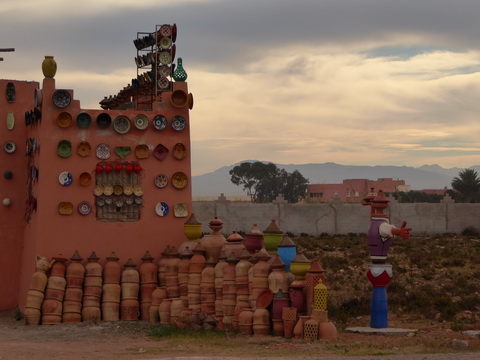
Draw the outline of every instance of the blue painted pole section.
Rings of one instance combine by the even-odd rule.
[[[371,306],[371,328],[388,328],[388,302],[387,298],[386,287],[373,287],[373,294]]]

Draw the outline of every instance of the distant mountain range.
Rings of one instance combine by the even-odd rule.
[[[405,181],[413,190],[450,188],[453,178],[457,176],[465,168],[443,168],[438,165],[424,165],[418,168],[405,166],[365,166],[343,165],[329,162],[318,164],[276,164],[278,168],[282,168],[289,172],[297,170],[312,184],[324,183],[329,184],[341,183],[346,179],[366,179],[375,180],[379,178],[391,178]],[[237,165],[243,162],[253,162],[258,160],[246,160],[236,164],[222,167],[215,171],[201,175],[192,177],[192,186],[193,196],[218,196],[222,193],[226,196],[239,196],[246,195],[242,186],[236,186],[230,180],[229,171]],[[469,167],[480,173],[480,165]]]

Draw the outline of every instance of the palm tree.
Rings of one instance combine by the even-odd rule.
[[[461,194],[461,199],[465,202],[480,202],[480,179],[477,172],[472,169],[464,169],[453,180],[451,184],[453,189]]]

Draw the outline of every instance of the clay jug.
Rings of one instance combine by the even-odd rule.
[[[209,227],[213,232],[212,234],[208,234],[203,237],[200,241],[202,244],[206,252],[205,257],[206,259],[213,258],[215,263],[217,263],[222,249],[226,242],[225,237],[218,232],[223,228],[223,222],[216,217],[209,222]]]
[[[52,78],[55,76],[57,69],[57,64],[53,56],[45,56],[45,58],[42,63],[42,71],[45,78]]]

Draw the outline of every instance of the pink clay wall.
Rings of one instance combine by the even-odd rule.
[[[26,170],[24,151],[17,152],[14,157],[20,160],[15,165],[16,172],[23,175],[15,178],[15,195],[11,208],[3,208],[1,217],[2,239],[0,282],[1,293],[11,295],[0,297],[0,309],[14,308],[17,303],[23,310],[30,277],[34,271],[35,255],[51,257],[60,256],[70,258],[76,249],[85,260],[93,250],[105,263],[105,258],[114,250],[123,265],[130,257],[139,265],[146,250],[150,251],[157,261],[166,245],[178,245],[186,240],[183,231],[183,224],[188,218],[174,216],[174,204],[187,203],[190,215],[191,209],[191,170],[189,112],[188,106],[180,108],[173,107],[170,102],[170,92],[163,93],[162,101],[154,104],[154,111],[118,110],[97,110],[81,109],[80,100],[73,100],[67,108],[57,108],[51,101],[55,89],[55,79],[44,79],[42,88],[43,98],[41,126],[26,127],[27,137],[39,137],[41,149],[33,161],[40,171],[39,179],[32,191],[38,202],[37,212],[32,213],[31,221],[27,224],[23,222]],[[97,164],[102,161],[95,156],[96,146],[101,143],[110,144],[111,156],[107,161],[113,161],[119,157],[113,151],[115,146],[130,146],[133,150],[122,161],[128,162],[136,161],[142,166],[141,183],[144,190],[140,219],[133,222],[105,222],[96,220],[93,189],[95,176],[94,171]],[[96,126],[96,116],[103,112],[108,113],[112,119],[119,115],[129,116],[133,126],[127,134],[118,134],[111,126],[103,131]],[[159,142],[170,150],[167,158],[161,161],[151,155],[148,159],[139,160],[135,155],[135,146],[141,143],[149,144],[151,152]],[[34,86],[21,85],[25,88],[19,97],[33,100],[27,103],[16,104],[22,113],[33,108]],[[185,173],[189,180],[188,186],[180,190],[171,186],[171,176],[178,171]],[[72,155],[66,159],[57,155],[58,142],[64,139],[72,142]],[[138,113],[146,114],[150,121],[148,129],[142,131],[135,128],[132,121]],[[75,122],[77,114],[84,111],[92,116],[92,124],[86,129],[80,129]],[[152,118],[159,113],[165,115],[169,122],[166,130],[158,131],[152,126]],[[73,125],[67,128],[60,128],[56,121],[58,114],[65,111],[73,116]],[[188,123],[183,131],[172,130],[170,119],[175,115],[182,115]],[[172,155],[173,146],[180,141],[186,146],[187,156],[182,160],[175,159]],[[80,157],[75,150],[80,141],[88,141],[92,149],[89,157]],[[74,207],[73,215],[59,215],[58,204],[65,201],[72,202]],[[93,205],[93,211],[84,217],[77,210],[78,203],[87,200]],[[58,180],[59,173],[69,171],[73,176],[73,184],[63,187]],[[158,216],[155,211],[157,202],[166,202],[171,210],[165,217]],[[157,174],[166,174],[170,183],[164,188],[155,187],[154,179]],[[82,172],[92,173],[92,185],[80,186],[78,178]],[[187,83],[174,83],[174,90],[181,89],[188,93]],[[24,144],[26,139],[19,139],[19,143]],[[74,99],[74,90],[68,90]],[[1,184],[7,182],[2,177]],[[10,218],[4,218],[8,212]],[[24,122],[20,125],[25,128]]]

